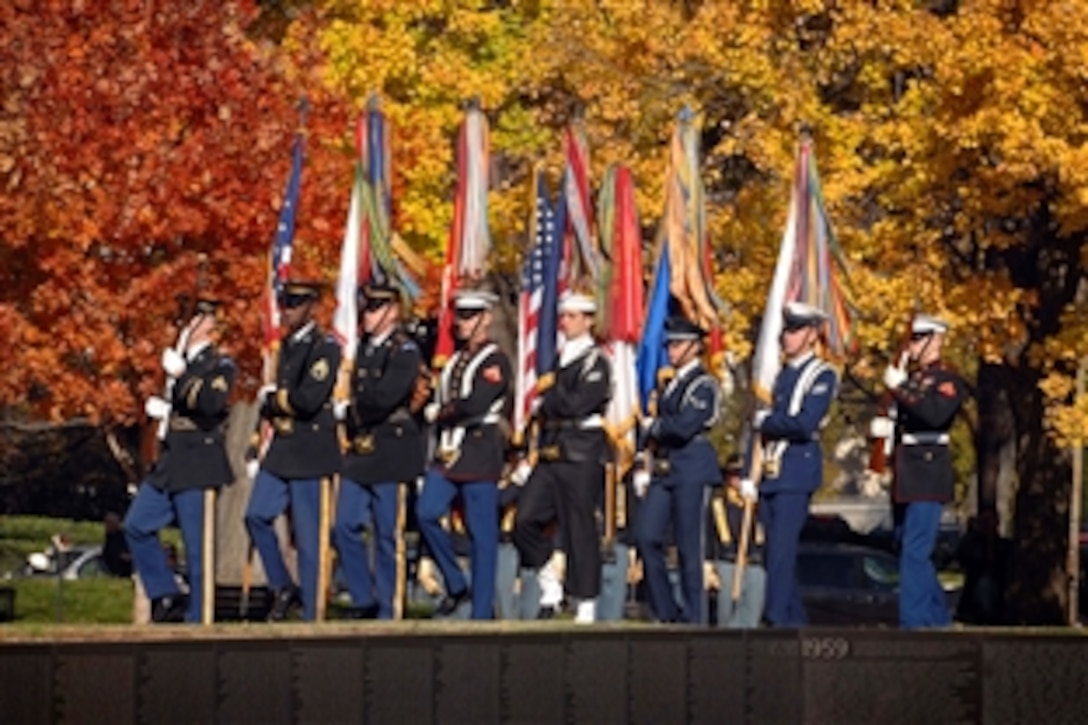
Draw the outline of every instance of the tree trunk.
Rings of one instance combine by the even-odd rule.
[[[1017,466],[1019,485],[1015,499],[1014,549],[1010,583],[1006,598],[1006,611],[1011,624],[1064,625],[1068,594],[1065,567],[1067,550],[1071,465],[1069,451],[1058,448],[1044,427],[1044,403],[1037,370],[1009,367],[1007,373],[1009,398],[1017,421]]]
[[[1016,477],[1016,423],[1006,387],[1007,369],[1003,366],[980,361],[977,380],[977,396],[978,422],[975,440],[977,467],[976,513],[996,512],[1000,532],[1004,537],[1012,534],[1013,510],[1012,506]]]
[[[235,402],[231,409],[227,432],[227,450],[236,478],[233,484],[220,490],[217,505],[216,580],[219,585],[240,586],[244,578],[243,574],[249,554],[249,537],[243,520],[254,483],[246,476],[245,455],[257,423],[258,407],[255,402]],[[294,557],[290,555],[289,540],[285,516],[276,523],[287,565],[291,569]],[[254,587],[266,584],[264,572],[259,555],[253,553],[250,582]]]

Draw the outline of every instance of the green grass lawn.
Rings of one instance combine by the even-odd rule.
[[[15,591],[15,622],[29,624],[64,623],[130,623],[132,618],[133,582],[129,579],[99,577],[61,582],[59,589],[57,578],[48,576],[24,578],[19,575],[29,554],[47,549],[53,534],[65,533],[76,546],[101,545],[104,537],[103,522],[27,516],[0,516],[0,587],[12,587]],[[178,529],[169,529],[162,532],[161,538],[180,547],[181,539]]]
[[[12,586],[15,591],[15,624],[80,623],[111,624],[132,622],[133,583],[130,579],[96,578],[61,582],[59,588],[57,579],[52,577],[16,578],[6,582],[0,582],[0,586]]]

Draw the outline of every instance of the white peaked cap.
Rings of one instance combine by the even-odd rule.
[[[922,314],[914,316],[911,329],[912,333],[917,334],[943,334],[947,332],[949,328],[948,323],[934,316]]]
[[[558,311],[562,313],[577,312],[588,314],[594,314],[597,310],[597,306],[595,300],[588,295],[568,290],[561,295],[558,305]]]
[[[823,322],[828,319],[827,314],[817,307],[803,302],[795,301],[786,303],[783,310],[785,320],[788,326],[793,326],[800,327],[817,324]]]
[[[457,310],[486,310],[491,308],[494,304],[498,302],[498,296],[494,293],[481,290],[464,289],[455,291],[454,296],[454,305]]]

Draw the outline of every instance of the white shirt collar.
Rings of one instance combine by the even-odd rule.
[[[810,350],[792,358],[789,358],[787,362],[790,367],[798,369],[805,365],[809,360],[815,356],[814,351]]]
[[[675,389],[679,382],[700,364],[700,359],[696,357],[685,364],[677,370],[669,382],[666,388],[666,393],[670,393]]]
[[[372,335],[367,341],[368,345],[374,348],[381,346],[385,341],[391,337],[395,330],[395,326],[392,326],[380,335]]]
[[[186,350],[185,358],[190,362],[194,360],[211,344],[210,340],[206,340]]]
[[[700,364],[700,359],[697,357],[685,363],[681,368],[679,368],[676,372],[674,379],[679,380],[688,374]]]
[[[588,333],[566,341],[561,349],[559,363],[561,368],[568,365],[587,352],[592,348],[595,343],[593,337]]]
[[[297,343],[303,340],[315,327],[315,322],[311,320],[301,327],[301,328],[291,335],[291,342]]]

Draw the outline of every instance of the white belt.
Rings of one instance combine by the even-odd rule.
[[[950,441],[949,433],[927,432],[919,433],[903,433],[901,437],[900,442],[905,445],[947,445]]]
[[[584,430],[589,429],[598,429],[603,427],[603,417],[599,414],[593,414],[579,421],[578,426],[579,428]]]

